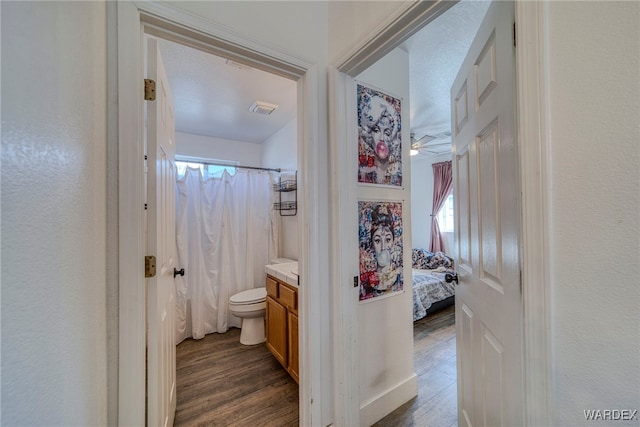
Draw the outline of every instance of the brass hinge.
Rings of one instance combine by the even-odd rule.
[[[513,26],[513,45],[515,48],[517,44],[516,41],[516,24],[514,21]]]
[[[150,278],[155,276],[156,274],[156,260],[155,256],[145,256],[145,278]]]
[[[156,83],[154,80],[150,79],[144,79],[144,99],[148,101],[155,101],[156,99]]]

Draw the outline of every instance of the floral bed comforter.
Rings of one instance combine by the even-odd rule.
[[[413,278],[413,321],[419,320],[427,315],[427,311],[433,303],[443,300],[455,294],[454,284],[445,282],[445,271],[424,270],[412,268]]]

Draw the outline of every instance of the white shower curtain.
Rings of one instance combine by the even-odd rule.
[[[226,332],[230,326],[240,327],[241,320],[228,312],[228,300],[231,295],[244,290],[265,286],[265,265],[278,255],[279,218],[272,208],[275,196],[272,187],[274,181],[273,172],[240,169],[232,176],[226,170],[219,176],[203,179],[199,169],[187,168],[184,175],[178,177],[176,196],[176,225],[178,265],[185,268],[185,276],[176,276],[176,343],[188,337],[199,339],[212,332]]]

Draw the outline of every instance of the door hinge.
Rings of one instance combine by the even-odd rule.
[[[513,26],[513,47],[516,47],[516,24],[514,21]]]
[[[156,260],[155,256],[145,256],[145,278],[150,278],[155,276],[156,274]]]
[[[144,99],[148,101],[155,101],[156,99],[156,83],[154,80],[150,79],[144,79]]]

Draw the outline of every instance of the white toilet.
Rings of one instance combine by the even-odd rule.
[[[240,341],[241,344],[248,345],[253,345],[265,342],[265,328],[264,319],[266,307],[266,288],[261,287],[240,292],[230,297],[229,302],[229,310],[233,315],[242,319]]]
[[[259,287],[238,293],[230,297],[229,302],[229,310],[233,315],[242,319],[240,341],[244,345],[253,345],[262,343],[266,341],[265,330],[265,322],[264,318],[266,309],[266,287]],[[284,258],[271,259],[271,264],[276,264],[294,261]]]

